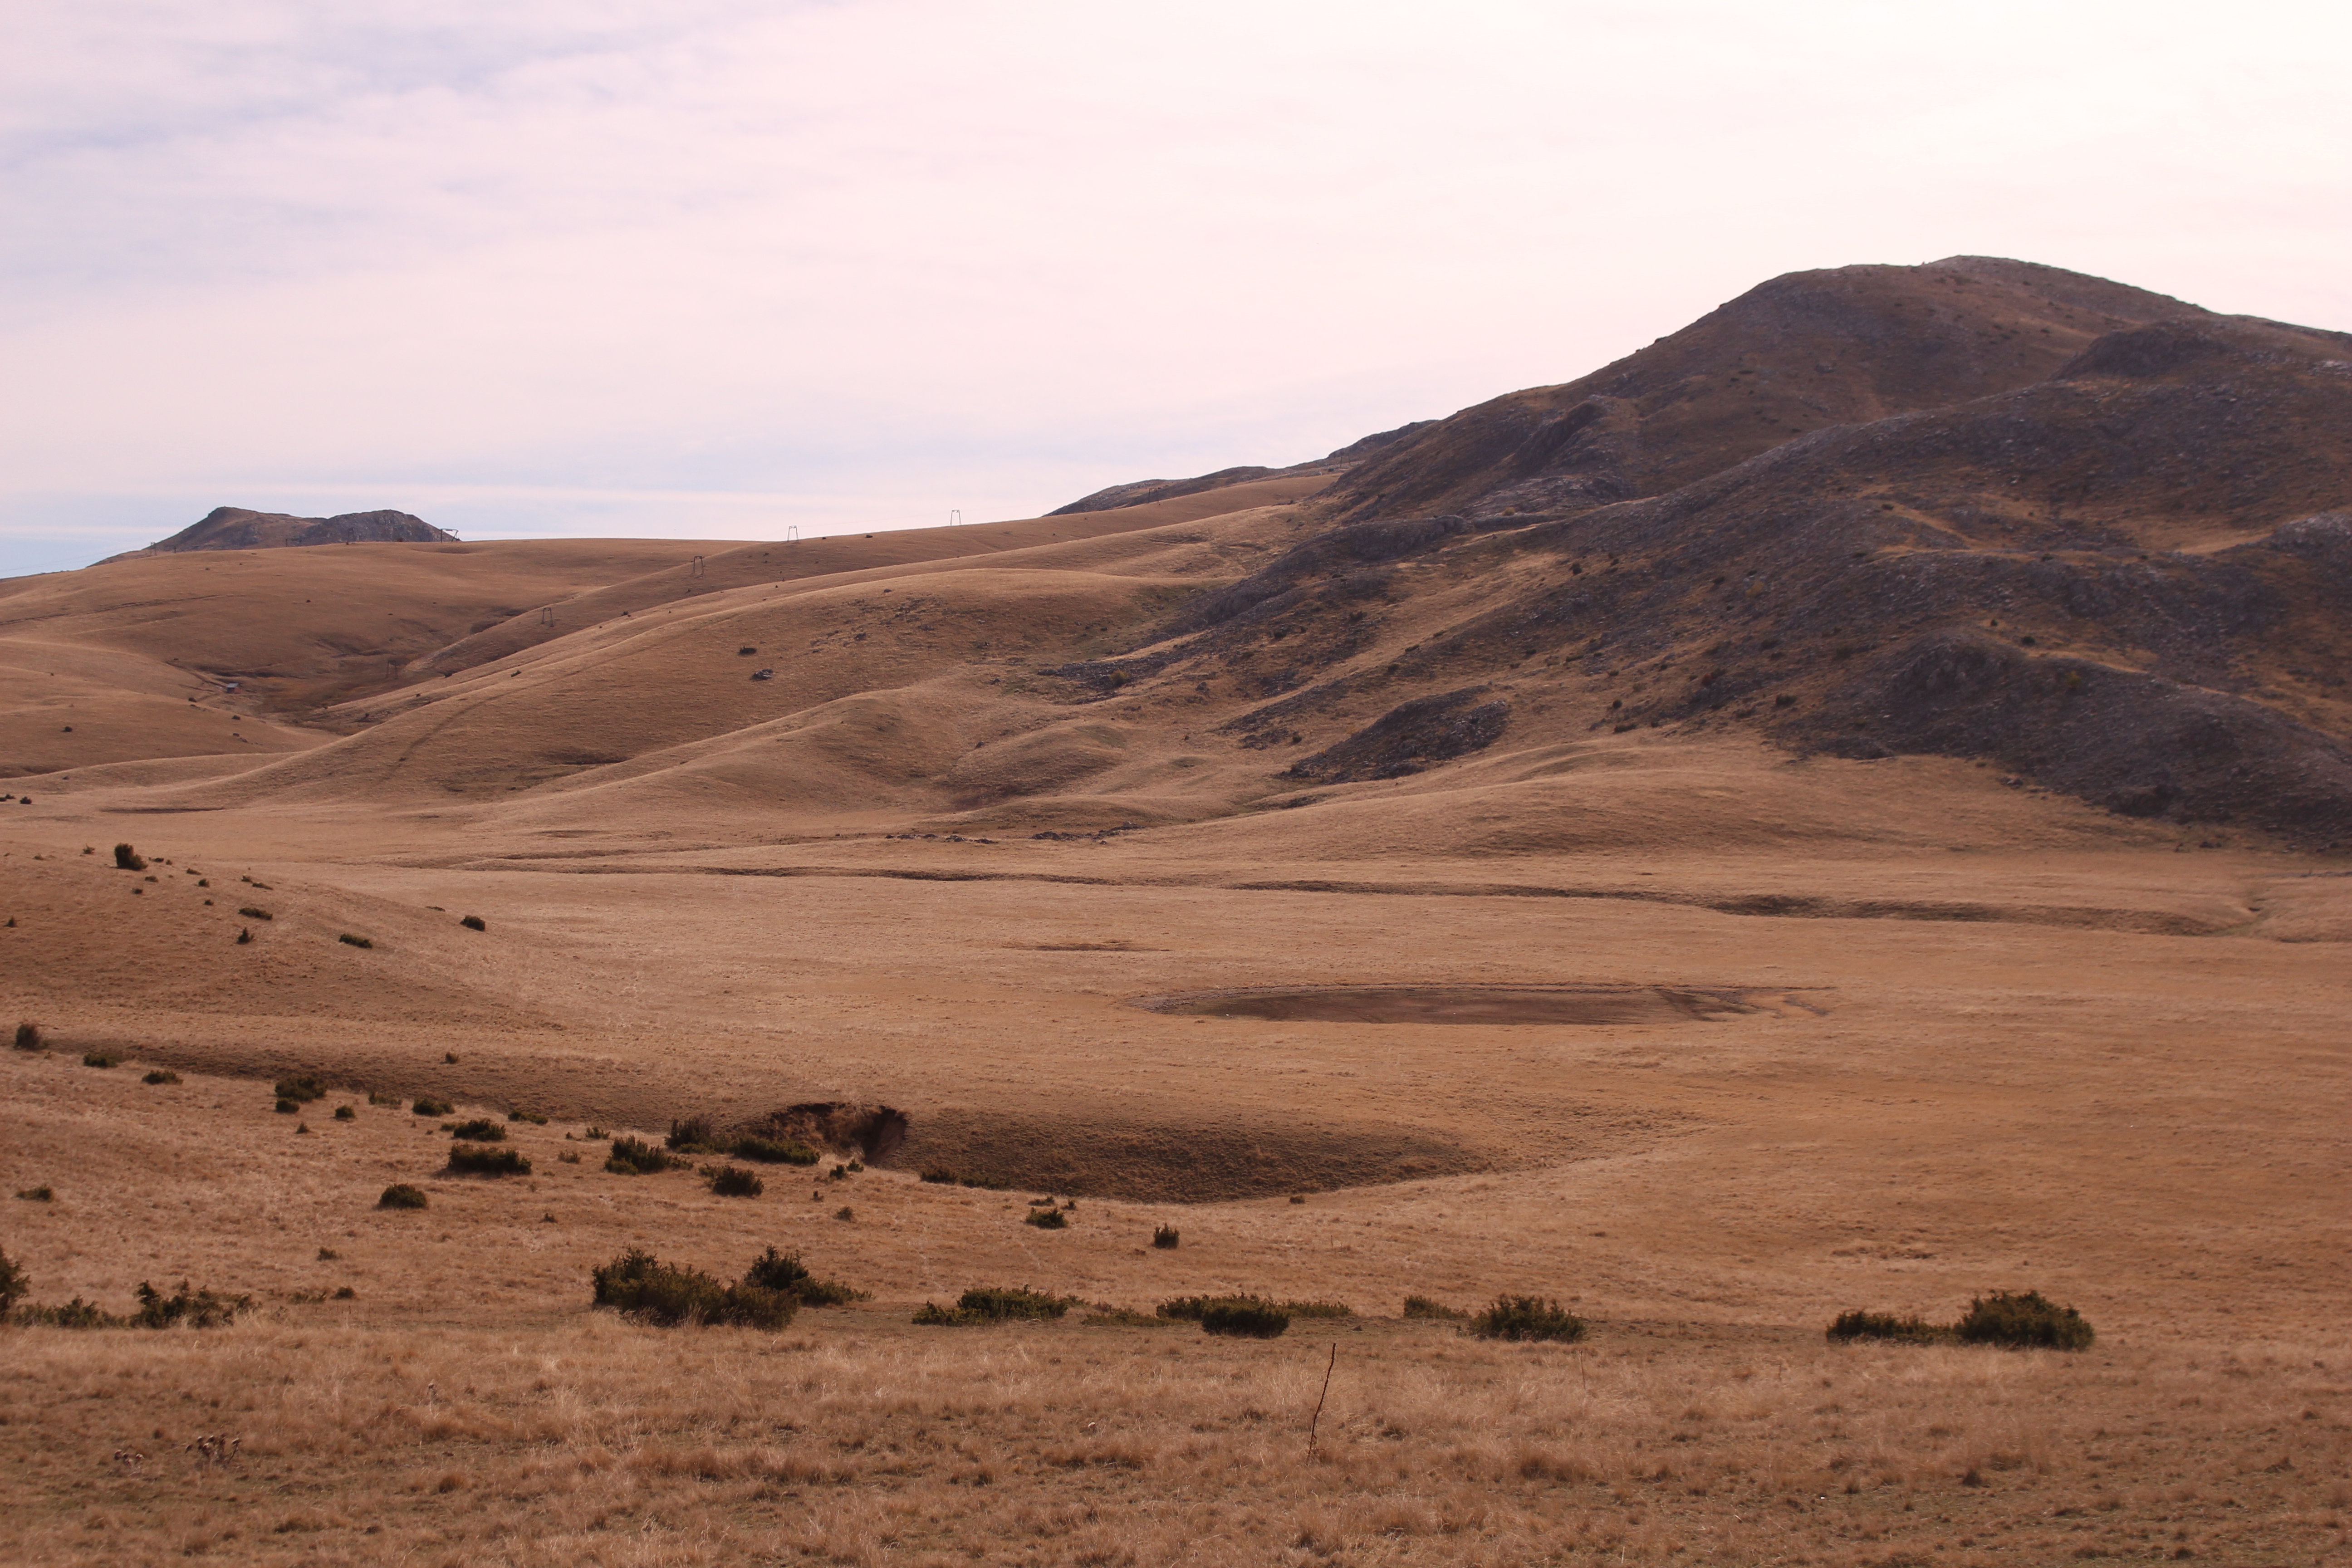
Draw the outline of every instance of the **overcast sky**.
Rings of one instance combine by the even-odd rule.
[[[1589,371],[1784,270],[1969,253],[2011,255],[2116,278],[2219,309],[2352,329],[2352,141],[2342,98],[2352,6],[2316,4],[1696,3],[1005,0],[11,0],[1,52],[0,574],[65,568],[171,533],[222,502],[316,515],[389,505],[479,538],[596,532],[753,538],[1034,514],[1108,482],[1315,457],[1368,432]]]

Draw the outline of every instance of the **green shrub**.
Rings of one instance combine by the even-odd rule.
[[[2086,1349],[2095,1338],[2094,1328],[2073,1307],[2061,1307],[2044,1299],[2037,1290],[2020,1293],[2000,1292],[1976,1299],[1953,1330],[1961,1342],[2018,1348]]]
[[[1058,1230],[1067,1228],[1068,1222],[1066,1211],[1055,1207],[1032,1208],[1025,1217],[1024,1223],[1041,1229]]]
[[[911,1320],[918,1324],[971,1325],[1019,1321],[1059,1320],[1074,1306],[1084,1304],[1077,1298],[1055,1296],[1023,1289],[977,1288],[964,1291],[955,1308],[948,1309],[927,1302]]]
[[[337,941],[343,944],[361,949],[372,949],[373,944],[371,939],[352,933],[346,932],[339,934]]]
[[[1932,1324],[1917,1317],[1903,1317],[1863,1310],[1851,1310],[1842,1313],[1826,1331],[1826,1339],[1839,1343],[1862,1339],[1918,1343],[1948,1342],[1957,1337],[1950,1326]]]
[[[46,1048],[41,1029],[36,1023],[26,1019],[16,1026],[13,1043],[15,1049],[30,1052],[38,1052]]]
[[[1080,1321],[1088,1326],[1106,1326],[1166,1328],[1174,1326],[1175,1321],[1105,1303],[1097,1303],[1093,1310],[1083,1315]]]
[[[1500,1296],[1484,1311],[1472,1320],[1473,1331],[1480,1338],[1517,1341],[1545,1341],[1573,1342],[1583,1337],[1588,1325],[1560,1307],[1558,1301],[1532,1296]]]
[[[143,872],[147,868],[147,861],[138,855],[132,845],[126,843],[118,843],[113,849],[114,863],[118,868]]]
[[[611,1135],[608,1131],[599,1126],[592,1124],[583,1131],[582,1137],[588,1141],[600,1141],[608,1140]]]
[[[31,1188],[19,1190],[14,1194],[16,1198],[22,1200],[46,1203],[54,1201],[54,1191],[48,1184],[43,1184]]]
[[[510,1109],[508,1118],[510,1122],[518,1122],[544,1126],[549,1123],[548,1116],[519,1109]]]
[[[372,1090],[367,1093],[367,1102],[373,1106],[398,1106],[401,1101],[401,1096]]]
[[[1155,1227],[1151,1242],[1155,1248],[1172,1249],[1177,1247],[1181,1241],[1181,1233],[1176,1227],[1163,1225]]]
[[[335,1108],[332,1113],[334,1119],[348,1121],[356,1120],[356,1111],[352,1106],[346,1104]]]
[[[477,931],[487,931],[487,922],[480,917],[473,915],[466,915],[459,922],[463,928]]]
[[[118,1327],[125,1324],[123,1320],[78,1297],[63,1306],[25,1306],[16,1310],[15,1321],[23,1324],[73,1329]]]
[[[241,928],[235,940],[235,944],[240,945],[248,944],[254,940],[249,928]]]
[[[0,1319],[5,1319],[29,1289],[30,1278],[21,1265],[8,1257],[4,1250],[0,1250]]]
[[[835,1306],[867,1298],[867,1294],[841,1284],[815,1279],[796,1254],[785,1254],[772,1246],[751,1265],[742,1280],[745,1285],[793,1294],[803,1305],[814,1307]]]
[[[818,1163],[820,1156],[816,1151],[798,1142],[776,1141],[756,1136],[745,1136],[735,1141],[730,1152],[739,1157],[767,1163],[786,1163],[802,1166],[812,1166]]]
[[[120,1058],[109,1053],[96,1051],[86,1053],[82,1058],[83,1066],[98,1068],[110,1068],[120,1064]]]
[[[688,1152],[718,1152],[718,1135],[710,1120],[706,1116],[695,1116],[681,1120],[674,1120],[666,1141],[666,1147],[673,1151]]]
[[[1232,1300],[1215,1302],[1203,1309],[1200,1320],[1203,1331],[1213,1335],[1270,1339],[1285,1332],[1290,1322],[1290,1315],[1279,1307],[1258,1301]]]
[[[428,1196],[424,1191],[411,1184],[396,1184],[384,1189],[376,1206],[382,1209],[420,1210],[428,1207]]]
[[[709,1172],[704,1180],[715,1195],[752,1198],[761,1195],[764,1190],[764,1182],[757,1173],[747,1168],[731,1164],[723,1164]]]
[[[958,1185],[968,1188],[993,1191],[1007,1190],[1009,1183],[962,1174],[945,1167],[933,1167],[922,1171],[920,1180],[926,1183]]]
[[[478,1174],[497,1177],[531,1174],[531,1162],[517,1150],[487,1148],[467,1143],[454,1143],[449,1151],[446,1170],[452,1173]]]
[[[613,1140],[605,1168],[610,1172],[633,1174],[656,1173],[668,1168],[677,1163],[671,1154],[635,1138],[625,1137]]]
[[[148,1085],[162,1086],[175,1085],[182,1082],[180,1076],[169,1069],[152,1069],[144,1075],[142,1081]]]
[[[1247,1304],[1273,1309],[1276,1304],[1270,1299],[1253,1295],[1233,1296],[1195,1296],[1174,1299],[1161,1302],[1156,1310],[1157,1316],[1172,1320],[1199,1321],[1209,1308],[1224,1304]]]
[[[482,1142],[503,1142],[508,1136],[505,1126],[487,1119],[474,1119],[457,1124],[448,1129],[451,1136],[457,1140]]]
[[[184,1279],[174,1293],[167,1297],[144,1281],[136,1289],[140,1305],[126,1321],[131,1325],[160,1329],[182,1322],[194,1329],[226,1325],[236,1314],[253,1310],[250,1296],[220,1297],[208,1289],[193,1291]]]
[[[1352,1310],[1347,1303],[1320,1300],[1291,1300],[1281,1303],[1282,1309],[1291,1316],[1297,1318],[1337,1319],[1352,1317]]]
[[[267,909],[252,906],[239,908],[238,912],[242,918],[268,921],[274,920],[274,915]]]
[[[333,1294],[332,1300],[356,1300],[357,1292],[353,1287],[346,1285],[338,1289]]]
[[[280,1098],[276,1100],[273,1108],[276,1113],[291,1114],[299,1112],[300,1104],[291,1099]]]
[[[455,1108],[448,1102],[429,1098],[415,1099],[412,1106],[413,1114],[425,1117],[436,1117],[450,1115]]]
[[[594,1304],[661,1326],[729,1324],[772,1330],[789,1325],[800,1303],[793,1294],[747,1283],[726,1287],[701,1271],[665,1265],[642,1249],[633,1248],[620,1258],[592,1272]]]
[[[278,1079],[274,1086],[275,1093],[280,1098],[307,1103],[324,1099],[327,1091],[316,1077],[310,1076]]]
[[[1402,1316],[1407,1319],[1452,1321],[1464,1321],[1469,1314],[1423,1296],[1413,1295],[1404,1299]]]

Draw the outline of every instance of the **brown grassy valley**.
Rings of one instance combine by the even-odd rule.
[[[0,1020],[36,1026],[0,1058],[0,1247],[29,1282],[0,1343],[0,1558],[11,1563],[2335,1563],[2352,1555],[2347,1009],[2352,989],[2352,336],[2236,317],[2027,263],[1967,258],[1780,278],[1615,366],[1363,440],[1316,462],[1118,486],[1037,520],[787,542],[451,540],[400,512],[313,520],[226,510],[151,551],[0,587]],[[635,1247],[730,1283],[772,1246],[862,1295],[770,1326],[669,1327],[592,1304],[591,1272]],[[1980,1296],[2029,1289],[2080,1310],[2098,1336],[2079,1351],[1824,1337],[1849,1309],[1951,1321]],[[758,1196],[715,1192],[720,1152],[630,1175],[607,1155],[677,1131],[687,1144],[801,1143],[817,1163],[757,1163]],[[1208,1334],[1159,1303],[1240,1294],[1324,1306],[1270,1340]],[[943,1326],[909,1321],[975,1287],[1026,1288],[1076,1303],[1057,1319]],[[251,1301],[223,1325],[72,1326],[75,1300],[115,1320],[182,1284]],[[1463,1314],[1533,1294],[1586,1322],[1575,1341],[1481,1338]],[[512,1151],[527,1174],[453,1174],[457,1147]]]

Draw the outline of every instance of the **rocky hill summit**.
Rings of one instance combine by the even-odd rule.
[[[194,524],[142,550],[109,559],[121,560],[149,554],[206,551],[242,550],[362,542],[457,542],[457,536],[401,510],[382,510],[316,518],[220,506]]]

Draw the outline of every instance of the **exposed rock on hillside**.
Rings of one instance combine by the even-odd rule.
[[[130,555],[214,550],[238,550],[364,542],[455,542],[457,536],[402,511],[384,510],[314,518],[256,511],[241,508],[219,507],[186,529]]]

